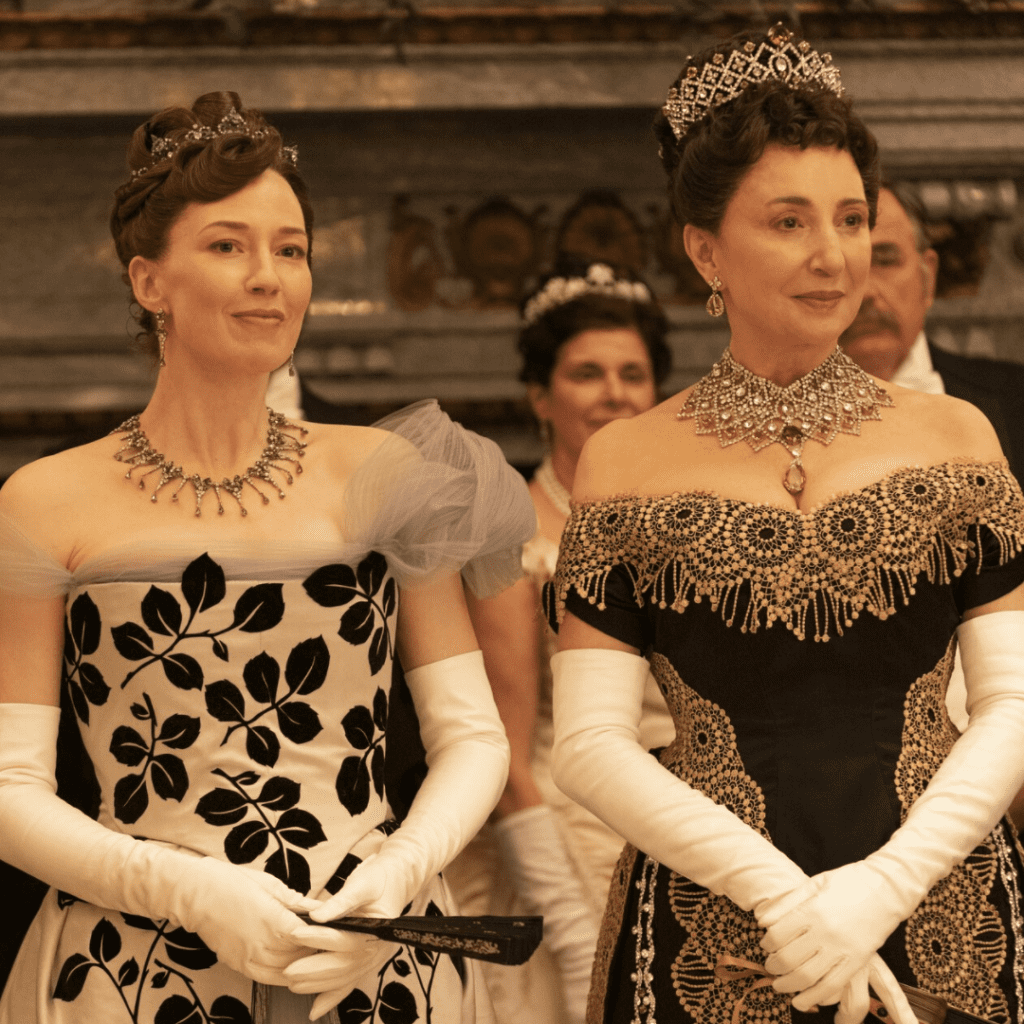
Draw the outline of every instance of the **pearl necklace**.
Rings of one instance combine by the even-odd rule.
[[[546,455],[536,470],[534,476],[546,496],[554,507],[567,518],[571,514],[570,494],[558,479],[553,467],[550,455]]]
[[[736,363],[728,348],[709,374],[699,381],[677,414],[678,420],[695,419],[697,435],[715,433],[722,448],[744,441],[756,452],[773,443],[780,443],[794,458],[783,477],[783,486],[793,495],[802,493],[807,479],[800,459],[808,438],[828,446],[838,433],[859,435],[861,421],[881,419],[880,408],[894,406],[891,396],[837,347],[821,365],[784,388]]]
[[[284,499],[286,495],[270,472],[279,472],[290,486],[293,482],[293,474],[277,463],[292,463],[296,475],[302,474],[301,460],[307,443],[283,431],[296,430],[303,438],[309,433],[306,429],[292,423],[284,416],[268,408],[268,428],[265,447],[255,463],[231,479],[225,477],[217,484],[211,478],[187,473],[153,448],[141,426],[138,415],[132,416],[110,433],[123,433],[121,447],[113,456],[117,461],[130,465],[124,479],[132,480],[132,472],[139,468],[150,467],[137,478],[139,490],[145,488],[145,478],[157,472],[161,475],[149,500],[156,504],[158,492],[174,479],[182,481],[170,498],[177,503],[179,492],[190,483],[195,493],[195,517],[201,516],[201,503],[206,492],[213,489],[218,503],[218,515],[224,513],[220,490],[225,491],[235,499],[244,518],[248,513],[242,502],[242,491],[246,484],[257,492],[265,505],[271,500],[253,481],[260,480],[277,490],[279,498]]]

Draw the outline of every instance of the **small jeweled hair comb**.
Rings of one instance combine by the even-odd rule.
[[[131,171],[131,178],[134,179],[146,173],[164,161],[171,159],[182,145],[192,142],[213,140],[219,136],[241,135],[254,139],[264,138],[269,132],[268,128],[251,126],[237,110],[230,110],[215,127],[195,124],[177,140],[155,135],[150,136],[149,148],[153,159],[147,166]],[[281,149],[282,156],[293,166],[297,166],[298,155],[297,146],[286,146]]]

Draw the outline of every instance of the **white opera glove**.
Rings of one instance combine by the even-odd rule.
[[[801,993],[793,1002],[797,1008],[830,1001],[903,920],[911,915],[931,888],[974,850],[996,825],[1024,780],[1024,612],[1006,611],[980,616],[962,623],[958,632],[967,689],[969,724],[889,842],[863,860],[813,877],[802,889],[777,902],[760,922],[769,928],[762,945],[773,952],[766,965],[781,977],[774,983],[778,991]]]
[[[558,829],[554,811],[548,805],[538,805],[513,812],[496,823],[493,828],[503,859],[510,868],[515,888],[531,912],[544,916],[544,944],[552,955],[560,977],[566,1006],[568,1024],[582,1024],[585,1014],[598,935],[598,921]]]
[[[45,705],[0,703],[0,857],[42,880],[99,907],[170,922],[198,934],[226,965],[256,981],[282,985],[282,969],[306,951],[290,935],[303,924],[294,912],[312,910],[320,905],[266,874],[107,829],[57,797],[54,773],[60,709]]]
[[[639,723],[648,664],[644,658],[624,652],[600,649],[560,651],[552,657],[554,726],[553,775],[557,786],[612,827],[614,831],[659,862],[749,911],[802,885],[807,877],[800,867],[737,816],[673,775],[639,745]]]
[[[509,764],[509,747],[485,671],[482,653],[478,650],[435,662],[406,672],[406,679],[417,713],[429,771],[401,826],[381,844],[379,851],[354,869],[342,889],[309,915],[319,923],[347,915],[397,917],[431,879],[459,853],[482,826],[504,790]],[[296,936],[314,949],[338,949],[297,962],[286,973],[293,991],[323,991],[313,1010],[322,1013],[340,1000],[363,969],[360,948],[347,938],[326,946],[319,936],[324,929],[313,929],[315,935],[299,931]],[[331,956],[336,957],[336,973],[326,969]],[[306,982],[315,975],[317,988],[310,989]]]

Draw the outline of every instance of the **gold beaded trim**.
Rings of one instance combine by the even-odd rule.
[[[828,640],[832,630],[840,636],[863,611],[883,619],[896,612],[897,594],[906,605],[920,575],[940,585],[961,574],[978,551],[982,525],[998,539],[1002,564],[1024,550],[1024,496],[1004,461],[988,463],[952,462],[897,470],[863,489],[835,497],[809,513],[697,492],[653,497],[622,497],[575,506],[563,535],[554,586],[557,616],[562,618],[569,589],[603,610],[607,578],[614,567],[622,564],[632,577],[638,607],[648,602],[682,613],[690,604],[706,600],[730,627],[740,617],[740,630],[754,632],[780,621],[801,640],[807,635],[809,617],[814,640]],[[741,601],[741,588],[749,588],[748,599]]]

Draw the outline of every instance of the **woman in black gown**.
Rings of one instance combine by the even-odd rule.
[[[729,314],[731,345],[707,378],[647,413],[609,425],[588,442],[580,461],[555,586],[561,629],[555,672],[556,782],[628,839],[607,906],[588,1012],[591,1024],[747,1024],[812,1020],[861,1021],[871,1009],[869,986],[901,1024],[915,1021],[896,981],[935,993],[962,1010],[1005,1024],[1024,1021],[1021,850],[1002,815],[1024,778],[1024,501],[988,422],[974,407],[947,397],[916,394],[867,376],[837,350],[837,338],[857,312],[868,271],[877,186],[877,145],[848,104],[830,60],[778,26],[766,36],[744,34],[690,59],[656,126],[675,211],[691,258],[712,289],[708,312]],[[650,663],[676,722],[677,739],[654,760],[636,742],[642,683]],[[971,722],[961,737],[942,702],[958,642],[967,676]]]

